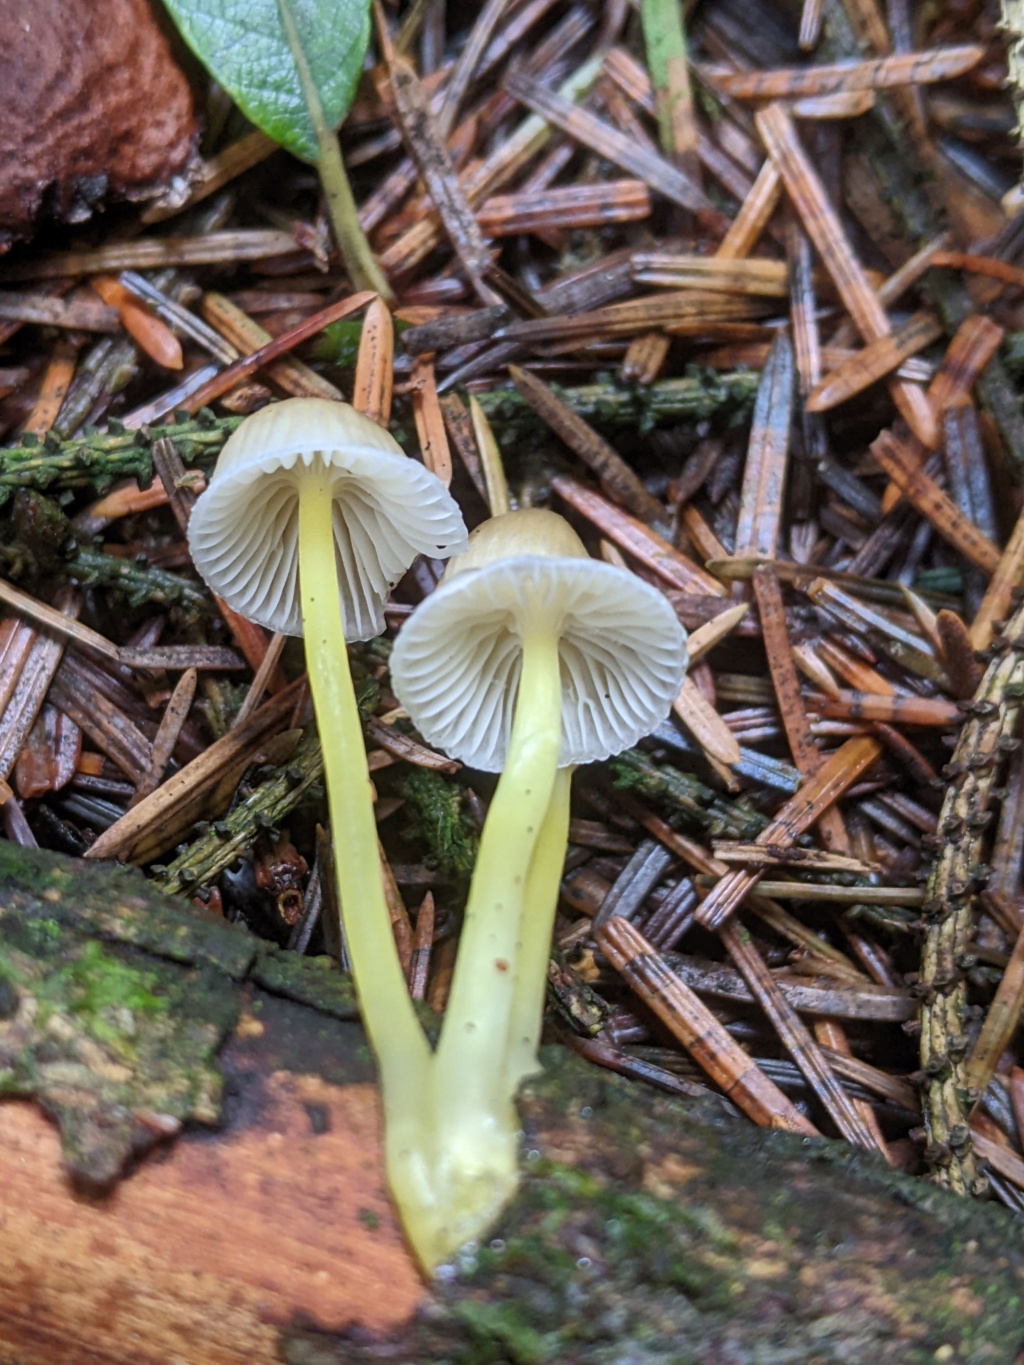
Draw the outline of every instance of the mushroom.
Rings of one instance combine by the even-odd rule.
[[[668,714],[686,666],[685,634],[664,595],[627,571],[589,558],[581,541],[564,519],[548,510],[525,510],[497,516],[471,534],[468,551],[449,562],[441,584],[404,625],[392,654],[392,687],[424,738],[469,766],[502,773],[481,838],[449,1001],[435,1057],[434,1100],[444,1132],[432,1178],[433,1203],[405,1216],[407,1231],[425,1263],[435,1263],[485,1229],[517,1184],[515,1092],[521,1078],[535,1068],[547,961],[568,823],[569,767],[606,758],[635,743]]]
[[[405,455],[390,434],[343,402],[298,397],[268,406],[244,421],[225,443],[210,483],[196,504],[187,533],[193,561],[206,583],[238,613],[273,630],[305,637],[308,676],[321,739],[344,931],[364,1023],[380,1067],[386,1117],[394,1109],[396,1121],[386,1126],[390,1165],[408,1148],[404,1120],[415,1109],[409,1100],[426,1082],[431,1053],[411,1003],[395,946],[382,884],[372,790],[345,642],[369,639],[384,630],[383,605],[390,591],[418,553],[444,557],[465,546],[466,532],[459,509],[437,477]]]

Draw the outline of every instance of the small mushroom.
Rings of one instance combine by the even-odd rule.
[[[667,599],[630,572],[589,558],[582,543],[564,519],[548,511],[526,510],[495,517],[472,534],[467,552],[450,561],[440,585],[404,625],[392,655],[392,686],[425,739],[473,767],[502,772],[481,839],[449,1001],[435,1059],[435,1103],[444,1134],[434,1175],[435,1203],[405,1220],[412,1242],[430,1247],[420,1258],[434,1263],[483,1230],[516,1187],[517,1177],[514,1093],[522,1076],[535,1068],[547,958],[566,838],[570,766],[606,758],[635,743],[667,715],[686,666],[685,635]]]
[[[450,560],[438,589],[420,606],[401,631],[392,656],[392,680],[404,705],[424,737],[473,768],[499,773],[507,768],[513,722],[529,656],[540,649],[558,656],[557,704],[553,723],[559,734],[558,767],[610,758],[645,735],[668,713],[686,667],[685,633],[664,595],[631,573],[592,558],[564,518],[546,510],[528,509],[491,518],[471,533],[467,549]],[[531,732],[541,719],[531,706]]]
[[[195,566],[211,588],[237,612],[276,631],[305,637],[307,667],[322,747],[345,937],[366,1028],[380,1065],[386,1107],[423,1082],[430,1050],[412,1008],[396,951],[383,889],[365,748],[345,643],[371,638],[384,629],[383,606],[389,592],[418,553],[444,558],[466,543],[460,510],[437,478],[403,453],[390,434],[343,402],[309,398],[288,400],[266,407],[242,423],[225,444],[208,487],[196,504],[189,527],[189,544]],[[400,1122],[390,1136],[400,1142]]]

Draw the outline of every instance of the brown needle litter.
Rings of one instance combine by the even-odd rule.
[[[932,343],[942,334],[943,329],[937,319],[926,313],[918,313],[899,326],[888,336],[871,343],[842,363],[823,378],[807,396],[805,409],[809,412],[824,412],[853,397],[897,369],[908,358]]]
[[[810,776],[821,766],[821,756],[810,730],[810,722],[801,692],[796,665],[791,649],[781,588],[770,567],[765,565],[755,570],[752,580],[770,673],[784,730],[795,765],[804,776]],[[849,852],[850,844],[840,812],[833,806],[820,817],[819,828],[826,847],[834,851]]]
[[[298,248],[292,233],[278,230],[256,229],[205,233],[199,237],[153,239],[113,245],[88,251],[72,251],[43,256],[21,267],[4,267],[3,276],[7,280],[47,279],[124,270],[146,270],[169,266],[209,265],[244,260],[260,260],[295,252]]]
[[[632,140],[594,115],[574,105],[519,72],[506,78],[505,87],[508,92],[550,123],[618,166],[640,178],[653,190],[685,209],[714,212],[711,202],[697,185],[682,171],[651,150]]]
[[[977,65],[984,55],[984,49],[978,44],[902,54],[864,61],[762,72],[738,73],[708,72],[708,77],[718,89],[734,98],[752,100],[793,99],[861,89],[877,89],[901,85],[916,85],[955,78]]]
[[[691,1055],[732,1100],[759,1126],[779,1128],[812,1136],[817,1134],[813,1126],[759,1070],[747,1053],[737,1045],[712,1013],[667,965],[656,950],[622,916],[613,916],[597,934],[598,945],[615,968],[637,989],[637,993],[679,1039]]]
[[[483,281],[489,262],[489,254],[483,235],[455,177],[441,128],[435,121],[414,68],[406,58],[396,53],[388,40],[387,23],[377,10],[377,28],[388,73],[388,90],[395,104],[406,147],[422,178],[447,234],[477,294],[485,304],[494,302],[494,293]]]
[[[774,557],[777,548],[783,491],[787,469],[794,386],[794,358],[792,345],[786,333],[780,333],[766,359],[754,411],[738,511],[734,551],[737,556],[757,556]]]
[[[805,229],[817,248],[848,312],[866,342],[878,341],[890,333],[890,324],[845,234],[841,221],[829,202],[823,186],[801,145],[791,118],[781,105],[772,104],[756,116],[758,128],[785,184],[788,193]],[[923,391],[897,379],[891,386],[893,400],[916,436],[927,446],[932,447],[938,443],[938,433],[934,415]]]
[[[533,375],[517,366],[509,366],[509,374],[519,393],[552,430],[573,450],[598,478],[606,492],[629,511],[645,522],[661,522],[664,518],[664,510],[661,504],[648,493],[642,482],[609,444],[582,419],[565,406],[551,390]]]
[[[869,738],[855,738],[850,740],[826,760],[803,786],[799,794],[778,812],[759,837],[759,842],[785,845],[791,843],[813,823],[879,756],[879,745]],[[759,879],[759,874],[737,871],[726,874],[698,910],[697,919],[705,928],[714,929],[725,923]]]
[[[942,537],[947,540],[969,560],[989,574],[993,574],[1000,560],[999,550],[970,520],[928,475],[909,451],[907,445],[890,431],[883,431],[871,446],[872,455],[901,491]]]

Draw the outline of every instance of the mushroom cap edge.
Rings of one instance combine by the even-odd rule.
[[[391,656],[391,682],[395,692],[425,740],[470,766],[486,771],[501,771],[507,750],[521,665],[518,630],[544,610],[562,610],[560,641],[563,740],[559,767],[601,760],[630,747],[665,718],[679,690],[687,663],[684,631],[667,599],[655,588],[625,570],[594,560],[522,555],[463,571],[441,584],[402,627]],[[527,583],[532,606],[515,602],[514,582]],[[555,594],[570,585],[574,600],[557,605]]]

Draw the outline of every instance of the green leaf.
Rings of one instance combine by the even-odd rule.
[[[308,73],[322,109],[324,123],[332,130],[340,125],[352,101],[370,35],[368,0],[163,0],[187,44],[245,114],[262,131],[299,158],[314,165],[321,159],[315,128],[303,92],[303,82],[289,40],[280,5],[287,4]]]

